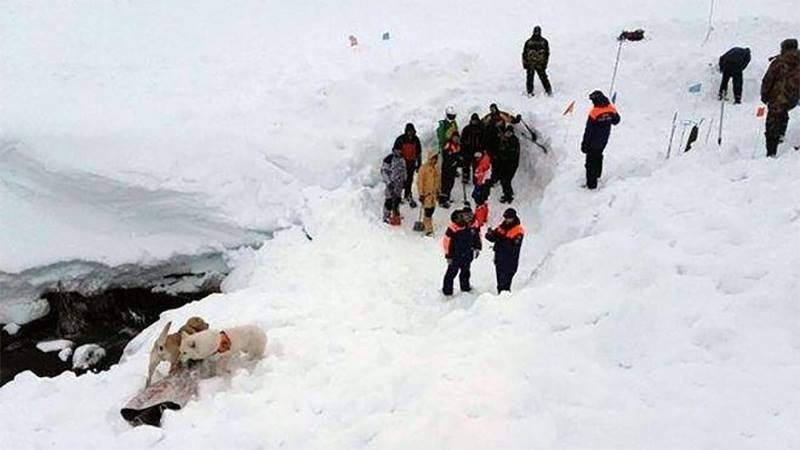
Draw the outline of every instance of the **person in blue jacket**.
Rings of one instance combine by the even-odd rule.
[[[620,116],[615,107],[601,91],[597,90],[590,94],[589,98],[593,102],[593,107],[590,112],[587,121],[581,145],[581,150],[586,156],[585,166],[586,170],[586,188],[591,189],[596,189],[598,180],[602,174],[603,152],[608,142],[612,125],[617,125],[620,121]]]

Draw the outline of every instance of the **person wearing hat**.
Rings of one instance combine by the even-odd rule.
[[[450,297],[453,293],[453,285],[456,275],[458,275],[461,291],[468,292],[472,290],[470,282],[472,260],[477,258],[482,247],[479,231],[472,224],[471,210],[468,214],[465,210],[456,210],[451,213],[451,222],[446,231],[442,242],[446,261],[448,265],[443,281],[442,293]]]
[[[483,144],[483,136],[484,128],[477,113],[472,113],[469,124],[462,129],[460,142],[462,147],[462,182],[468,185],[472,173],[473,155],[478,151],[482,150]]]
[[[416,203],[413,198],[412,191],[414,173],[419,170],[421,165],[422,149],[420,141],[416,134],[415,126],[411,123],[407,123],[403,134],[397,137],[394,143],[394,148],[399,148],[400,152],[406,163],[406,178],[404,186],[404,199],[408,201],[411,208],[416,208]]]
[[[602,174],[603,152],[608,142],[612,125],[617,125],[620,121],[620,116],[615,107],[601,91],[597,90],[590,94],[589,98],[593,102],[593,107],[590,111],[587,121],[581,145],[581,150],[586,156],[585,164],[586,174],[586,188],[591,189],[596,189],[598,180]]]
[[[382,160],[381,173],[382,179],[386,186],[384,193],[385,199],[383,210],[383,221],[391,225],[400,225],[401,219],[399,208],[406,175],[406,164],[399,148],[393,148],[391,153]]]
[[[512,208],[507,208],[503,214],[503,220],[497,227],[488,229],[485,237],[488,241],[493,243],[493,249],[495,253],[494,261],[496,270],[497,288],[498,293],[505,291],[510,291],[513,278],[518,268],[521,247],[524,236],[524,229],[517,214],[516,210]]]
[[[514,191],[512,186],[512,182],[519,165],[520,157],[520,145],[519,140],[514,134],[513,126],[509,125],[503,129],[501,136],[500,145],[496,156],[492,161],[492,168],[493,178],[500,181],[503,193],[500,199],[500,203],[512,203],[514,196]]]
[[[547,95],[552,95],[552,88],[546,71],[549,60],[550,53],[548,41],[541,35],[541,27],[537,25],[534,27],[532,35],[524,44],[522,55],[522,63],[523,67],[526,71],[526,87],[528,96],[534,96],[534,75],[538,74],[540,80]]]
[[[417,185],[419,196],[419,200],[424,211],[423,224],[423,232],[428,236],[433,235],[433,225],[432,220],[441,186],[440,171],[438,165],[438,153],[434,150],[428,150],[426,161],[419,170]]]
[[[800,99],[800,53],[797,39],[786,39],[781,44],[781,51],[778,56],[771,58],[771,62],[767,71],[763,78],[761,86],[761,101],[767,105],[768,109],[765,128],[766,150],[768,157],[776,157],[778,144],[782,141],[788,126],[789,117],[788,112],[795,107]]]

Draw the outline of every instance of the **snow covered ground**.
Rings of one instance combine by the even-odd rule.
[[[238,251],[223,293],[169,312],[129,344],[124,361],[106,373],[39,379],[26,372],[0,390],[1,433],[8,448],[188,448],[362,448],[800,448],[800,334],[796,325],[800,316],[800,154],[783,145],[776,160],[765,160],[756,107],[759,80],[781,40],[797,33],[796,6],[790,1],[751,1],[717,4],[714,33],[703,47],[708,8],[705,2],[558,2],[457,3],[410,1],[378,6],[362,0],[297,4],[281,2],[105,3],[82,1],[53,5],[5,2],[0,22],[2,52],[10,62],[1,66],[0,137],[15,150],[0,153],[0,163],[21,159],[50,172],[54,191],[62,180],[107,181],[156,196],[166,191],[195,200],[173,207],[167,230],[155,237],[166,255],[186,245],[182,225],[197,207],[207,208],[206,225],[221,212],[232,230],[203,225],[187,236],[196,247],[237,235],[234,230],[283,228],[262,249]],[[521,194],[516,202],[528,231],[514,294],[495,296],[490,249],[473,266],[475,293],[444,301],[438,292],[444,268],[439,239],[422,238],[408,230],[416,212],[407,209],[404,229],[390,229],[379,223],[381,194],[376,165],[406,121],[413,121],[426,142],[445,104],[456,105],[461,123],[494,100],[504,109],[522,113],[550,138],[554,150],[547,156],[527,147],[516,185]],[[166,412],[163,429],[128,427],[117,411],[144,383],[149,347],[166,320],[179,321],[196,314],[218,327],[256,322],[269,333],[268,358],[227,378],[203,381],[199,398],[180,412]],[[617,87],[622,123],[613,131],[599,192],[582,191],[583,167],[578,145],[591,89],[608,87],[620,28],[645,27],[649,40],[624,45]],[[672,113],[707,124],[717,113],[715,59],[731,45],[750,45],[755,59],[745,73],[744,105],[727,109],[724,146],[705,144],[706,127],[694,151],[664,160]],[[524,98],[518,52],[536,20],[554,49],[550,70],[556,93],[552,98]],[[124,235],[132,230],[111,225],[109,240],[95,240],[100,219],[85,224],[87,242],[98,242],[72,258],[132,260],[145,245]],[[57,226],[33,220],[29,235],[19,219],[5,213],[25,202],[34,211],[39,200],[5,184],[0,192],[3,217],[23,240],[37,232],[56,240]],[[32,245],[19,257],[40,262],[65,255]],[[787,140],[800,141],[794,110]],[[156,228],[160,222],[137,202],[143,219]],[[78,214],[89,209],[76,194],[69,199]],[[0,243],[4,264],[12,239],[3,233]],[[573,117],[560,114],[572,99],[580,106]],[[350,33],[360,37],[358,50],[346,46]],[[685,91],[697,81],[704,85],[698,97]],[[435,213],[440,236],[448,212]],[[492,223],[503,210],[492,204]],[[23,404],[30,414],[14,413]]]

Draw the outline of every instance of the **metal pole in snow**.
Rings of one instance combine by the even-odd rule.
[[[723,123],[724,115],[725,98],[723,98],[720,102],[721,106],[720,110],[719,129],[717,143],[718,141],[718,146],[721,146],[722,140]]]
[[[715,0],[711,0],[710,3],[710,7],[708,23],[708,28],[707,33],[703,42],[700,46],[704,46],[709,40],[711,34],[713,30],[713,18],[714,6]]]
[[[609,97],[613,97],[613,91],[618,70],[622,45],[624,40],[620,39],[619,42],[613,73],[610,87],[608,93]]]
[[[673,117],[671,131],[668,146],[668,150],[666,154],[666,158],[664,159],[669,159],[671,151],[671,147],[673,142],[674,135],[676,127],[676,123],[678,112],[677,110],[676,110]]]

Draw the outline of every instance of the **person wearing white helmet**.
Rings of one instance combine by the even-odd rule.
[[[454,133],[458,132],[459,128],[456,119],[456,109],[452,106],[448,106],[445,111],[445,119],[439,121],[436,132],[440,152],[444,150],[445,145],[451,138]]]

